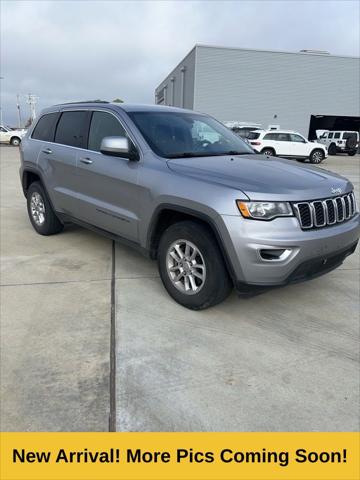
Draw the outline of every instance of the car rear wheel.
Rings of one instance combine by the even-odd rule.
[[[186,308],[197,310],[208,308],[221,302],[228,296],[233,287],[216,240],[210,229],[201,223],[194,221],[183,221],[172,225],[165,231],[161,238],[158,251],[158,265],[161,279],[165,288],[171,297]]]
[[[321,150],[315,150],[311,153],[310,158],[310,162],[314,164],[318,164],[322,162],[325,156],[323,151]]]
[[[352,156],[356,155],[356,150],[352,150],[354,151],[348,152],[349,157],[350,156]]]
[[[48,199],[45,191],[40,182],[35,182],[30,185],[27,194],[27,204],[28,214],[32,225],[36,232],[42,235],[50,235],[58,233],[62,231],[64,227],[56,215]]]
[[[275,156],[275,151],[273,149],[269,148],[265,148],[260,152],[264,155],[269,156]]]
[[[10,144],[13,146],[19,146],[20,144],[20,138],[16,137],[12,137],[14,138],[11,138]]]

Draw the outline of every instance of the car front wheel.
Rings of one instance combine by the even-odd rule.
[[[325,156],[323,151],[321,150],[315,150],[311,153],[310,158],[310,162],[314,164],[318,164],[322,162]]]
[[[171,297],[179,303],[189,309],[198,310],[204,309],[217,304],[224,300],[230,293],[232,286],[227,270],[216,240],[208,227],[200,222],[192,221],[183,221],[172,225],[165,231],[161,238],[158,253],[158,265],[161,278],[165,288]]]

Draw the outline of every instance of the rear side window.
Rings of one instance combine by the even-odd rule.
[[[249,140],[254,140],[259,138],[260,134],[259,132],[249,132],[248,137]]]
[[[63,112],[60,118],[56,131],[55,138],[55,142],[61,144],[77,147],[82,147],[84,142],[85,132],[87,121],[88,111],[71,111],[69,112]]]
[[[93,113],[89,132],[88,145],[88,150],[100,151],[101,142],[104,137],[115,136],[117,137],[122,136],[122,137],[127,136],[125,130],[117,119],[111,114],[104,112],[99,112],[97,111]]]
[[[341,133],[340,132],[336,132],[334,135],[335,140],[336,139],[339,139],[341,135]]]
[[[52,142],[54,141],[54,137],[56,125],[59,115],[59,113],[55,112],[57,113],[52,113],[46,114],[41,117],[37,123],[33,132],[31,136],[34,139],[45,141]]]

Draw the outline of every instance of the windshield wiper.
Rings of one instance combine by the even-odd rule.
[[[231,150],[220,154],[219,155],[249,155],[256,153],[251,151],[250,152],[240,151]]]
[[[175,158],[187,158],[196,157],[207,156],[211,156],[211,154],[203,152],[182,152],[180,153],[166,155],[168,156],[166,157],[170,159]]]

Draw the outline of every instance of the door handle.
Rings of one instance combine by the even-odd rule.
[[[47,149],[42,150],[43,153],[48,154],[52,154],[52,150],[49,148],[45,148]]]
[[[94,161],[87,157],[82,157],[79,159],[81,163],[88,164],[92,164],[93,162]]]

